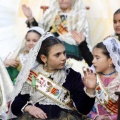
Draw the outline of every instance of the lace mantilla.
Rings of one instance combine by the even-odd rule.
[[[22,68],[16,80],[15,90],[13,98],[13,101],[15,97],[19,94],[21,90],[23,85],[27,79],[30,71],[35,65],[36,58],[37,56],[42,43],[42,41],[43,41],[48,37],[53,36],[53,35],[49,33],[46,33],[43,35],[42,36],[35,46],[35,47],[31,49],[28,55],[28,57],[26,61],[25,60],[25,64]]]
[[[111,58],[112,58],[113,63],[117,72],[120,73],[120,42],[114,37],[110,37],[108,38],[104,41],[103,42],[103,43],[106,47],[109,53]]]

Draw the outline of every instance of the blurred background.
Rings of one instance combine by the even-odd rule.
[[[41,8],[41,6],[49,6],[49,2],[52,0],[0,0],[0,53],[2,57],[6,56],[8,51],[12,48],[15,49],[15,48],[24,38],[24,36],[28,28],[27,27],[25,23],[26,19],[26,18],[22,12],[22,4],[25,4],[29,6],[32,10],[33,14],[37,21],[43,15],[43,11]],[[114,33],[113,26],[113,14],[119,7],[120,9],[120,0],[83,0],[85,7],[87,7],[86,11],[86,15],[89,23],[90,29],[90,38],[92,42],[92,46],[93,46],[98,42],[102,40],[107,36]],[[7,44],[2,44],[5,43],[5,40]]]

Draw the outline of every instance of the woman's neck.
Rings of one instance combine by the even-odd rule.
[[[61,9],[61,12],[65,13],[69,13],[71,10],[71,8],[67,9]]]
[[[46,72],[51,73],[53,73],[57,71],[57,70],[46,67],[43,66],[43,68]]]

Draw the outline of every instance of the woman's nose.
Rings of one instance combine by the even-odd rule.
[[[66,60],[66,54],[62,54],[62,60]]]
[[[95,59],[93,59],[92,61],[93,65],[95,63]]]

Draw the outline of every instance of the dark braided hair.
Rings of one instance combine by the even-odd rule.
[[[63,42],[56,37],[52,36],[51,36],[47,38],[42,42],[41,47],[38,53],[37,58],[38,63],[43,64],[45,63],[40,59],[41,54],[42,55],[45,55],[47,58],[49,56],[49,52],[52,46],[59,44],[62,44],[63,46]]]

